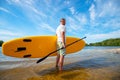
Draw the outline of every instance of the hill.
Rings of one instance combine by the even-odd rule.
[[[115,39],[111,38],[113,39],[108,39],[103,41],[94,43],[86,44],[88,46],[120,46],[120,38],[113,38]]]

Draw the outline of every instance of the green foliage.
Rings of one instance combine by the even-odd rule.
[[[3,42],[4,41],[0,40],[0,46],[2,46]]]
[[[117,38],[113,39],[108,39],[101,42],[91,43],[90,42],[89,46],[120,46],[120,38]]]
[[[88,46],[90,45],[86,43],[85,45]]]

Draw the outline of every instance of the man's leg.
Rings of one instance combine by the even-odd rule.
[[[64,55],[60,55],[59,64],[59,71],[62,71],[63,67],[64,59]]]
[[[58,67],[59,60],[60,58],[60,54],[57,54],[56,63],[56,67]]]

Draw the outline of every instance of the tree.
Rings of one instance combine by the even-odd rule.
[[[1,47],[4,41],[0,40],[0,45]]]
[[[116,38],[112,39],[108,39],[100,42],[93,43],[90,43],[89,46],[120,46],[120,38]]]

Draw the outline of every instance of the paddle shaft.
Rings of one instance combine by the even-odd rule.
[[[38,60],[36,63],[38,63],[42,61],[52,54],[62,49],[64,49],[62,48],[64,47],[60,48],[50,53],[44,57]],[[77,40],[65,46],[65,48],[66,48],[71,45],[82,40],[86,38],[87,37],[83,37],[83,38]]]

